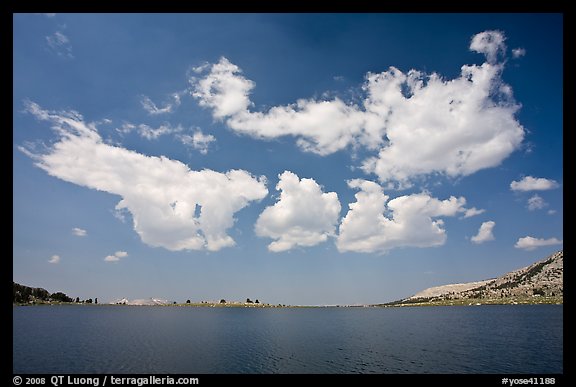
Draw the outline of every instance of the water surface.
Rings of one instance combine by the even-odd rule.
[[[209,308],[187,307],[103,306],[30,306],[13,308],[13,373],[532,373],[563,373],[563,306],[548,305],[382,308]]]

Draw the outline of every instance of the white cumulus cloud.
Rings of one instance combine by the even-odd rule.
[[[519,107],[512,98],[509,89],[503,89],[500,76],[501,66],[485,63],[480,66],[463,66],[460,78],[445,80],[435,74],[424,79],[420,73],[412,71],[406,74],[397,71],[383,75],[374,75],[370,83],[371,93],[376,96],[374,106],[387,114],[387,128],[386,133],[389,143],[380,150],[378,156],[367,159],[363,164],[364,171],[375,173],[381,181],[396,180],[406,186],[415,177],[436,173],[440,173],[450,177],[467,176],[479,170],[497,166],[520,145],[524,136],[524,129],[516,120],[514,116]],[[404,95],[403,87],[408,88],[408,96]]]
[[[196,129],[192,135],[188,134],[183,134],[177,135],[177,137],[183,145],[189,146],[198,151],[202,154],[207,155],[210,144],[216,141],[216,138],[212,135],[208,134],[204,134],[200,129]]]
[[[494,240],[493,230],[496,223],[493,221],[488,221],[482,223],[477,234],[471,238],[472,243],[480,244],[489,241]]]
[[[81,237],[83,237],[87,235],[87,231],[81,228],[74,227],[72,230],[73,235]]]
[[[195,171],[179,161],[169,159],[163,156],[157,157],[148,156],[116,146],[105,144],[99,134],[94,123],[85,123],[81,115],[75,112],[54,112],[44,110],[34,103],[28,101],[26,109],[39,119],[50,121],[53,129],[61,138],[45,153],[35,153],[23,147],[18,148],[34,159],[36,165],[55,177],[75,184],[122,196],[115,209],[127,209],[132,215],[134,228],[144,243],[172,250],[207,250],[215,251],[234,245],[234,241],[226,232],[235,223],[234,214],[254,201],[263,199],[268,193],[265,183],[265,177],[258,178],[243,170],[232,170],[222,173],[207,169]]]
[[[536,178],[531,176],[527,176],[518,181],[512,181],[510,185],[511,190],[516,191],[524,191],[545,190],[549,190],[557,188],[560,185],[554,180],[543,178]]]
[[[381,186],[375,182],[359,179],[355,179],[348,182],[349,187],[361,190],[355,194],[356,202],[349,204],[349,210],[340,225],[337,246],[340,252],[351,251],[370,253],[375,252],[386,252],[392,248],[409,246],[418,247],[428,247],[444,245],[446,238],[443,220],[435,218],[452,216],[468,211],[465,207],[466,201],[463,197],[457,198],[453,196],[445,200],[440,200],[425,193],[406,195],[389,200],[389,196],[385,195]]]
[[[532,211],[545,208],[548,204],[549,203],[545,202],[543,198],[536,194],[534,195],[528,199],[527,204],[527,208],[531,211]]]
[[[525,236],[527,237],[519,238],[514,247],[517,248],[527,250],[533,250],[539,247],[555,245],[563,244],[563,240],[560,240],[556,238],[543,239],[541,238],[536,238],[529,236]]]
[[[57,264],[59,263],[61,259],[59,255],[54,255],[47,261],[51,264]]]
[[[419,176],[438,173],[453,177],[468,175],[482,169],[497,166],[520,145],[524,137],[524,129],[514,117],[520,106],[514,101],[511,87],[502,82],[503,63],[497,62],[498,55],[505,52],[504,35],[497,31],[486,31],[473,37],[470,49],[485,54],[487,61],[481,65],[462,65],[460,76],[454,79],[445,79],[437,73],[427,75],[415,70],[405,73],[393,67],[381,73],[368,73],[363,87],[364,99],[360,105],[337,98],[329,99],[300,99],[292,104],[272,107],[266,111],[254,111],[250,94],[256,83],[244,77],[240,68],[225,58],[214,64],[199,67],[191,79],[193,94],[200,105],[211,109],[214,118],[225,122],[228,127],[236,132],[262,139],[271,139],[288,135],[296,137],[298,146],[303,150],[325,155],[350,147],[363,147],[371,151],[378,151],[377,156],[369,158],[362,163],[363,171],[377,175],[380,181],[395,181],[407,186],[411,180]]]
[[[268,245],[269,251],[278,252],[289,250],[297,246],[313,246],[325,241],[335,233],[341,207],[337,194],[333,192],[325,193],[315,180],[304,178],[300,179],[297,175],[289,171],[286,171],[279,176],[279,181],[276,187],[281,193],[278,201],[272,206],[266,208],[260,215],[255,226],[256,235],[263,237],[269,237],[276,240]]]
[[[194,89],[193,96],[197,98],[200,105],[211,108],[214,118],[224,120],[229,127],[237,132],[250,135],[257,138],[270,139],[286,135],[296,136],[301,148],[321,154],[328,154],[344,148],[352,142],[354,136],[362,131],[364,113],[338,99],[329,101],[299,100],[293,105],[272,107],[268,112],[253,112],[248,109],[254,104],[250,101],[249,94],[256,84],[243,76],[240,68],[224,57],[218,63],[202,67],[201,71],[210,70],[207,75],[202,79],[191,78]],[[378,144],[381,139],[374,138]]]
[[[113,254],[114,255],[109,255],[104,258],[104,261],[109,262],[118,262],[120,259],[125,257],[129,255],[128,254],[126,251],[118,251]]]

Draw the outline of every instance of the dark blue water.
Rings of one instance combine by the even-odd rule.
[[[377,308],[304,308],[282,309],[117,306],[34,306],[13,308],[13,373],[536,373],[563,373],[563,307],[551,305],[525,306],[512,306]]]

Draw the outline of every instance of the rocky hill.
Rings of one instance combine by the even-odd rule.
[[[476,282],[460,284],[454,284],[435,287],[424,290],[408,298],[387,305],[438,304],[448,305],[452,304],[491,303],[563,303],[563,251],[559,251],[546,258],[531,265],[509,273],[497,278]]]
[[[429,288],[419,292],[410,298],[412,299],[419,298],[429,298],[458,293],[474,289],[487,284],[492,280],[483,280],[485,281],[480,281],[468,283],[455,284],[445,285]]]
[[[13,304],[34,303],[63,302],[71,302],[74,300],[62,292],[50,293],[46,290],[42,288],[36,288],[23,285],[13,282]]]

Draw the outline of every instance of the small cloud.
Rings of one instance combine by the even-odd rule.
[[[526,50],[523,48],[516,48],[512,50],[512,54],[514,59],[516,59],[522,57],[526,55]]]
[[[472,217],[481,214],[485,212],[485,209],[477,209],[474,207],[473,207],[466,210],[464,215],[460,218],[462,219]]]
[[[87,235],[87,231],[83,229],[74,227],[72,230],[72,234],[79,237],[83,237]]]
[[[529,236],[525,236],[527,237],[519,238],[514,247],[517,248],[526,250],[530,251],[535,249],[539,247],[554,245],[563,244],[563,240],[559,240],[556,238],[543,239],[541,238],[536,238]]]
[[[124,251],[118,251],[113,254],[115,255],[109,255],[104,258],[104,261],[109,262],[118,262],[120,259],[125,257],[128,256],[128,253]]]
[[[51,264],[57,264],[59,263],[61,258],[60,257],[59,255],[54,255],[47,261]]]
[[[499,31],[486,31],[476,34],[472,39],[470,45],[470,50],[480,53],[485,54],[488,63],[496,63],[499,54],[504,55],[506,50],[505,39],[506,39],[503,33]]]
[[[489,241],[496,239],[493,234],[493,229],[496,223],[493,221],[488,221],[482,223],[477,234],[471,238],[471,241],[476,244],[480,244]]]
[[[72,47],[69,39],[63,32],[57,31],[53,34],[45,37],[48,45],[51,50],[59,56],[64,57],[71,59],[74,58],[72,51]]]
[[[181,141],[181,143],[185,145],[190,146],[194,149],[199,151],[203,155],[207,154],[210,143],[215,142],[216,138],[212,135],[201,133],[203,132],[199,129],[194,132],[194,135],[180,135],[176,137]]]
[[[66,45],[66,44],[70,43],[70,41],[68,37],[61,32],[57,31],[52,35],[46,37],[46,39],[49,45],[53,48],[57,48],[60,46]]]
[[[129,214],[129,211],[125,208],[117,206],[116,206],[112,213],[114,217],[124,223],[126,222],[126,218]]]
[[[519,181],[512,181],[510,185],[511,190],[516,191],[524,191],[545,190],[549,190],[557,188],[560,185],[554,180],[543,178],[536,178],[531,176],[527,176]]]
[[[146,96],[142,96],[141,103],[143,108],[151,115],[157,115],[162,114],[171,113],[180,105],[181,101],[181,93],[173,93],[170,97],[172,98],[173,102],[166,102],[163,107],[158,107],[150,98]]]
[[[545,208],[549,204],[545,202],[543,198],[536,194],[535,195],[528,199],[527,206],[527,208],[531,211],[532,211]]]
[[[176,133],[183,131],[182,125],[173,126],[169,123],[165,123],[161,125],[157,128],[153,128],[145,124],[136,125],[129,123],[125,123],[119,128],[115,130],[121,134],[127,134],[135,130],[140,136],[149,140],[156,140],[161,136]]]
[[[136,127],[135,125],[128,122],[124,122],[121,127],[117,128],[116,127],[116,131],[122,135],[127,134],[136,129]]]
[[[553,215],[556,214],[557,211],[553,209],[551,209],[547,211],[548,216],[549,215]]]
[[[138,133],[143,137],[149,140],[154,140],[165,134],[169,134],[182,131],[182,127],[180,125],[173,127],[169,124],[164,124],[155,129],[148,126],[149,125],[141,124],[138,128]]]

